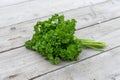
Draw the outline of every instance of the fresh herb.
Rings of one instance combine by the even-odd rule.
[[[96,50],[100,50],[106,46],[105,43],[101,42],[97,42],[92,40],[82,39],[80,39],[74,36],[75,31],[76,21],[75,19],[69,20],[65,20],[63,15],[60,15],[56,14],[52,16],[52,17],[45,21],[41,21],[37,22],[37,23],[34,27],[34,29],[35,33],[33,34],[32,39],[25,42],[25,47],[32,50],[36,51],[45,57],[45,59],[51,60],[49,61],[54,64],[57,64],[61,61],[59,60],[65,61],[69,61],[78,60],[78,57],[81,52],[82,52],[82,48],[85,47],[91,48]]]

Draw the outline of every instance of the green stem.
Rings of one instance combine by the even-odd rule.
[[[104,42],[98,42],[93,40],[85,39],[80,39],[84,47],[88,47],[94,49],[95,50],[99,50],[104,51],[102,49],[107,46],[106,45]]]
[[[95,50],[104,51],[102,49],[107,46],[106,45],[104,42],[98,42],[93,40],[87,39],[80,39],[74,36],[74,40],[80,40],[83,46],[83,47],[87,47]]]

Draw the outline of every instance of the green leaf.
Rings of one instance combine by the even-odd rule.
[[[26,41],[25,43],[25,47],[27,48],[35,51],[42,55],[53,64],[57,64],[61,61],[59,60],[67,61],[71,61],[78,60],[78,57],[81,52],[83,47],[88,47],[96,50],[100,50],[106,46],[106,44],[102,42],[97,42],[93,40],[85,39],[80,39],[74,36],[76,23],[77,21],[74,19],[69,20],[65,20],[64,15],[53,14],[52,17],[47,20],[43,21],[38,21],[34,27],[34,33],[31,40]]]

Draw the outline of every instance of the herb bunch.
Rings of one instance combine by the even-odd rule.
[[[32,50],[36,51],[45,57],[45,59],[47,59],[53,64],[57,64],[61,61],[59,60],[66,61],[72,61],[77,60],[79,55],[82,51],[83,47],[88,47],[96,50],[100,50],[107,45],[104,44],[106,43],[101,42],[97,42],[93,40],[84,39],[80,39],[74,36],[75,31],[76,21],[75,19],[67,20],[64,19],[64,15],[62,15],[54,14],[52,17],[47,20],[43,21],[38,21],[34,27],[34,32],[35,32],[32,37],[32,39],[25,42],[25,47]]]

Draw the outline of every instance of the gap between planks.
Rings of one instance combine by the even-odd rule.
[[[1,60],[0,65],[5,66],[0,68],[2,68],[0,74],[1,72],[1,76],[5,76],[7,77],[11,75],[12,74],[10,73],[15,74],[19,76],[21,74],[22,74],[28,78],[28,79],[32,79],[31,78],[44,73],[51,71],[64,66],[68,64],[72,64],[70,63],[63,63],[57,66],[50,65],[47,61],[43,59],[44,58],[37,55],[39,54],[35,54],[35,52],[30,51],[24,48],[20,48],[12,51],[7,52],[4,54],[0,54],[0,58]],[[96,39],[100,38],[100,42],[101,40],[106,42],[110,45],[104,50],[108,50],[115,47],[120,45],[120,40],[119,36],[120,30],[119,23],[120,25],[120,19],[112,21],[111,21],[95,26],[93,27],[95,28],[90,27],[79,31],[77,31],[76,36],[80,36],[77,34],[82,33],[82,36],[85,36],[86,34],[86,38],[91,37],[90,33],[92,34],[95,39]],[[82,52],[85,54],[82,54],[79,56],[80,60],[81,60],[88,57],[98,54],[99,54],[99,53],[92,50],[89,51],[89,50],[89,49],[85,51],[87,52]],[[98,34],[97,35],[97,36],[94,35]],[[112,22],[112,26],[111,24]],[[12,72],[11,70],[12,68]],[[9,74],[8,72],[9,70]],[[110,27],[112,28],[109,28]],[[10,62],[12,63],[9,63]]]
[[[47,14],[46,16],[44,15],[40,17],[41,16],[36,16],[39,17],[39,18],[34,17],[30,19],[22,20],[24,21],[19,21],[19,22],[7,25],[8,26],[13,26],[11,25],[19,24],[33,20],[39,19],[42,18],[51,16],[53,13],[61,13],[68,12],[69,11],[78,9],[87,7],[91,7],[92,9],[93,6],[103,4],[108,2],[108,3],[112,1],[104,0],[99,2],[93,3],[95,1],[91,2],[91,1],[86,2],[87,4],[87,5],[75,7],[76,8],[72,8],[59,11],[55,12],[54,10],[52,13],[50,12],[52,14]],[[0,26],[0,28],[5,27],[6,27],[6,25],[2,25],[4,26]],[[32,0],[30,1],[34,1],[36,0]],[[93,9],[91,10],[95,11]],[[94,13],[96,12],[92,12]],[[18,16],[19,16],[19,15],[18,14]],[[33,15],[32,14],[32,16],[33,16]],[[12,17],[11,16],[11,18],[12,18]]]
[[[33,80],[40,77],[51,73],[64,68],[74,64],[76,64],[80,62],[84,61],[97,56],[107,52],[120,47],[120,45],[117,46],[107,50],[94,55],[88,57],[78,61],[74,62],[73,62],[70,64],[64,66],[56,69],[52,71],[47,72],[43,74],[36,76],[28,80]]]
[[[117,17],[104,21],[100,22],[102,23],[96,23],[88,26],[84,26],[86,27],[76,29],[76,31],[80,30],[91,27],[97,25],[110,21],[120,18],[120,16],[118,17]],[[24,47],[24,45],[22,45],[17,47],[16,47],[2,51],[0,51],[0,53],[3,53],[9,51],[14,50],[18,48]]]
[[[0,8],[2,8],[12,6],[17,5],[28,2],[35,1],[33,0],[26,0],[24,1],[18,2],[11,4],[0,6]]]
[[[115,8],[119,6],[115,6],[117,5],[115,3],[114,5],[111,2],[107,3],[98,5],[94,5],[93,7],[96,15],[95,17],[92,10],[91,12],[91,8],[87,7],[75,9],[69,11],[63,12],[65,16],[65,17],[69,17],[70,19],[74,17],[78,22],[77,24],[80,24],[77,26],[76,27],[77,30],[84,29],[84,28],[96,25],[102,23],[115,19],[120,18],[120,13],[118,12],[119,8],[117,9]],[[30,38],[27,36],[24,37],[23,35],[26,35],[24,34],[26,33],[22,32],[19,31],[21,30],[26,30],[26,32],[30,32],[31,31],[27,31],[27,27],[33,27],[34,26],[30,26],[38,20],[41,20],[42,18],[38,19],[40,18],[33,20],[32,20],[17,24],[16,25],[15,24],[10,26],[2,27],[0,31],[2,35],[0,35],[0,37],[2,37],[4,38],[0,40],[7,41],[10,45],[3,47],[5,46],[0,45],[1,51],[0,49],[0,53],[5,52],[7,49],[7,51],[12,50],[18,47],[22,47],[24,43],[22,42],[24,42],[28,39],[25,38],[27,37]],[[9,27],[11,28],[14,27],[14,25],[16,29],[17,28],[20,28],[21,29],[16,32],[15,31],[15,30],[13,32],[14,34],[9,33],[10,32]],[[9,37],[10,39],[13,38],[11,37],[16,38],[16,33],[19,35],[20,35],[19,38],[20,39],[15,40],[17,41],[13,43],[12,41],[13,40],[9,41]],[[110,7],[112,7],[112,10],[111,11],[113,12],[109,12],[109,8]],[[24,29],[22,29],[19,27],[23,26],[25,27],[21,27]],[[43,18],[48,18],[48,16],[44,17]],[[107,12],[106,13],[104,9],[106,9]],[[8,37],[8,41],[6,38],[4,37]],[[112,6],[109,6],[110,4]],[[21,39],[20,36],[22,36]],[[111,15],[114,14],[116,15]],[[21,33],[17,33],[19,32],[20,32]],[[108,15],[108,11],[109,13]],[[62,14],[61,12],[60,14]],[[32,28],[28,28],[30,29]],[[7,33],[5,33],[6,31]],[[80,13],[82,14],[79,14]],[[99,14],[100,13],[102,14]],[[8,35],[9,34],[11,35]],[[7,35],[9,36],[6,36]],[[17,42],[19,43],[16,43]],[[12,44],[14,45],[11,45]]]
[[[120,46],[118,47],[117,47],[107,52],[105,52],[99,55],[85,60],[78,63],[73,64],[59,70],[55,71],[51,73],[49,73],[45,75],[34,79],[29,79],[32,80],[47,80],[49,77],[49,80],[56,80],[56,78],[58,78],[57,80],[119,80],[120,78],[120,63],[119,65],[120,61],[120,55],[119,50],[120,52]]]
[[[34,1],[36,0],[26,0],[24,1],[18,2],[6,5],[0,6],[0,8],[2,8],[12,6],[17,5],[28,2]],[[94,1],[87,0],[87,1],[93,3],[91,4],[96,4],[106,2],[108,2],[104,0],[100,1],[94,3]]]
[[[0,28],[2,26],[6,26],[8,25],[17,23],[22,22],[29,20],[34,19],[38,17],[42,17],[50,14],[59,13],[59,12],[71,9],[85,6],[89,4],[90,3],[85,3],[85,1],[83,0],[79,1],[81,0],[69,0],[69,2],[64,0],[53,1],[47,0],[41,1],[43,0],[36,0],[28,3],[24,3],[19,5],[10,6],[10,7],[1,8],[0,11],[1,16],[0,16],[1,18],[0,19],[4,18],[0,24]]]

